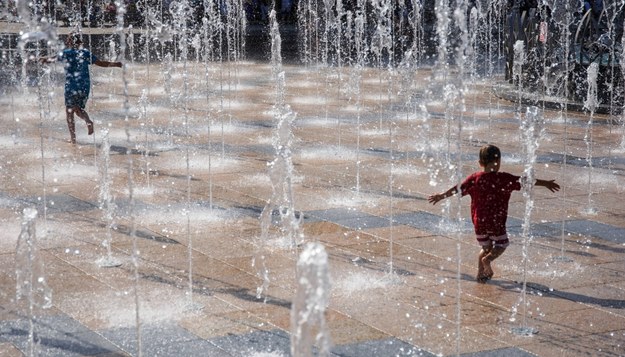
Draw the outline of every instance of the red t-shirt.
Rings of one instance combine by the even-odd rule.
[[[506,234],[506,224],[509,200],[512,192],[521,189],[521,185],[519,181],[520,177],[504,172],[477,172],[468,176],[461,184],[461,192],[463,196],[467,194],[471,196],[471,213],[476,235],[491,235],[498,236]]]

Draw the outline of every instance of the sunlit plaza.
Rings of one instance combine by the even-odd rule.
[[[77,144],[70,144],[64,103],[62,63],[3,62],[0,103],[0,176],[0,308],[0,356],[230,356],[253,357],[320,356],[365,357],[406,356],[625,356],[625,167],[625,126],[620,104],[592,97],[592,83],[584,100],[541,94],[521,80],[507,80],[503,64],[469,56],[446,64],[405,51],[400,57],[366,61],[341,59],[337,52],[307,52],[306,61],[284,61],[277,46],[292,40],[269,20],[259,43],[227,52],[212,52],[192,41],[173,46],[174,38],[162,37],[153,46],[124,47],[95,36],[122,38],[146,36],[146,31],[103,25],[81,29],[96,56],[125,63],[122,69],[91,66],[92,92],[86,107],[96,129],[90,136],[83,120],[76,118]],[[502,171],[556,181],[562,186],[559,193],[528,185],[511,196],[507,222],[510,247],[493,263],[494,277],[484,284],[476,282],[478,247],[470,218],[470,198],[455,196],[433,206],[427,197],[450,188],[478,169],[479,148],[490,143],[502,148]],[[29,43],[28,55],[38,51],[34,25],[0,20],[0,32]],[[63,39],[72,29],[59,22],[53,35]],[[265,58],[245,53],[250,46],[267,50]]]

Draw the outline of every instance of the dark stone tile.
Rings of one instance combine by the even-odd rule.
[[[91,202],[84,201],[69,195],[57,194],[59,195],[51,195],[46,197],[47,214],[70,212],[89,211],[99,208]],[[25,203],[37,208],[39,212],[42,210],[40,197],[25,197],[20,199]],[[42,211],[38,213],[42,216]]]
[[[255,353],[277,353],[286,356],[290,356],[290,337],[286,332],[279,330],[273,330],[271,331],[256,331],[243,335],[232,335],[210,340],[213,345],[233,356],[251,356]]]
[[[386,227],[390,226],[390,222],[387,218],[369,215],[364,217],[358,217],[349,219],[337,220],[333,222],[350,229],[356,230]]]
[[[363,229],[385,227],[389,226],[390,222],[388,218],[376,216],[352,209],[342,208],[332,208],[334,209],[309,211],[304,214],[305,222],[324,221],[332,222],[350,229]]]
[[[161,354],[167,351],[176,351],[172,346],[184,346],[184,348],[193,349],[201,347],[218,350],[215,346],[182,328],[174,324],[168,323],[160,323],[141,326],[141,350],[143,355],[148,356],[167,356],[170,354]],[[138,350],[137,329],[134,327],[128,327],[101,331],[101,335],[131,354],[136,355]],[[170,355],[175,357],[175,353]]]
[[[606,224],[588,220],[571,220],[565,222],[564,230],[569,233],[595,237],[622,244],[625,244],[625,228],[616,227]],[[562,224],[561,222],[553,222],[555,223],[543,224],[540,225],[553,229],[557,229],[561,230]]]
[[[368,214],[352,209],[342,208],[331,208],[333,209],[322,210],[308,211],[306,215],[308,216],[315,217],[321,220],[327,221],[334,222],[356,218],[367,217]]]
[[[418,348],[403,341],[392,338],[394,339],[375,340],[362,342],[355,344],[335,346],[332,350],[332,354],[342,357],[370,357],[393,356],[401,357],[402,356],[422,356],[429,357],[435,355],[427,351]]]
[[[555,222],[553,223],[549,223],[531,224],[529,234],[532,236],[548,237],[561,236],[561,222]],[[511,217],[508,217],[507,222],[507,230],[509,234],[522,235],[523,233],[523,220]]]
[[[146,356],[173,357],[190,356],[230,357],[234,357],[235,356],[221,349],[208,341],[200,339],[196,340],[177,342],[159,346],[157,349],[150,346],[145,346],[143,349],[143,355]]]
[[[36,344],[36,356],[90,356],[106,354],[124,354],[112,343],[96,333],[88,329],[77,321],[65,315],[55,315],[36,318],[34,325],[34,340]],[[0,341],[10,342],[23,352],[27,354],[29,346],[29,333],[30,325],[28,319],[13,321],[0,321]]]
[[[425,231],[431,232],[434,234],[447,233],[459,229],[462,231],[473,231],[473,226],[471,222],[465,219],[460,222],[460,226],[458,228],[458,222],[454,222],[454,221],[447,223],[443,217],[426,212],[419,211],[417,212],[410,212],[392,216],[394,224],[401,224],[406,225]]]
[[[494,350],[477,352],[475,353],[463,354],[459,356],[466,357],[535,357],[535,355],[531,353],[524,351],[514,347],[506,348]]]

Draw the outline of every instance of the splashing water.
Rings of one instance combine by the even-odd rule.
[[[52,291],[47,285],[44,270],[43,260],[38,259],[38,253],[36,227],[37,210],[28,208],[23,211],[22,229],[18,239],[16,250],[16,298],[19,300],[23,298],[27,298],[32,306],[40,306],[44,308],[48,308],[52,306],[51,295]]]
[[[258,274],[264,282],[257,290],[257,298],[261,297],[264,292],[268,289],[269,283],[268,271],[265,264],[266,257],[263,251],[268,243],[274,212],[278,212],[281,238],[288,238],[291,248],[295,248],[301,241],[299,229],[301,218],[296,217],[294,208],[292,186],[293,170],[291,146],[293,141],[292,124],[295,119],[295,115],[284,101],[285,83],[285,74],[282,69],[281,46],[281,39],[274,9],[270,14],[271,23],[272,53],[272,73],[276,83],[276,101],[274,107],[274,116],[276,123],[273,139],[273,146],[276,151],[275,159],[269,165],[269,173],[272,184],[272,195],[263,210],[260,217],[261,227],[261,233],[258,251],[252,264],[258,268]]]
[[[537,107],[528,107],[523,122],[521,123],[520,130],[524,145],[525,153],[524,164],[523,191],[523,195],[525,202],[525,207],[524,220],[522,226],[522,230],[523,246],[522,250],[523,266],[523,285],[520,298],[523,309],[522,313],[523,315],[522,326],[513,328],[511,331],[515,334],[525,336],[529,336],[535,334],[537,330],[527,326],[527,265],[529,260],[528,249],[533,237],[530,232],[531,222],[531,214],[534,206],[533,191],[535,181],[534,168],[536,160],[539,141],[543,134],[543,119]],[[517,309],[513,309],[515,315]]]
[[[111,192],[111,180],[109,171],[110,167],[110,150],[109,133],[108,129],[103,129],[103,135],[101,152],[100,171],[99,176],[100,178],[99,207],[103,212],[103,218],[106,223],[107,230],[105,239],[102,243],[106,249],[107,253],[106,257],[100,258],[97,263],[101,267],[116,267],[122,264],[112,256],[111,244],[112,242],[112,234],[111,234],[115,224],[114,219],[114,214],[116,207]]]
[[[27,299],[28,305],[28,311],[25,312],[29,319],[29,333],[28,344],[29,356],[36,356],[35,345],[34,323],[35,319],[34,311],[36,307],[49,308],[52,306],[52,292],[47,284],[44,269],[43,260],[39,259],[38,254],[36,228],[35,221],[37,217],[37,210],[28,208],[23,211],[22,229],[17,242],[15,267],[16,277],[16,300]]]
[[[331,341],[325,318],[325,310],[329,303],[331,285],[328,268],[328,257],[324,247],[318,243],[309,243],[303,250],[297,264],[296,294],[292,303],[291,316],[291,354],[295,357],[313,356],[313,345],[317,345],[319,349],[317,356],[330,356]]]

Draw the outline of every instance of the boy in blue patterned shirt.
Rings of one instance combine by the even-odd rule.
[[[79,34],[73,33],[66,38],[66,47],[58,56],[42,59],[42,62],[52,62],[56,60],[64,62],[65,72],[66,78],[64,90],[66,111],[66,117],[70,134],[70,143],[75,144],[76,140],[74,114],[85,121],[87,125],[89,135],[94,134],[93,123],[90,119],[88,113],[84,110],[89,96],[91,83],[90,80],[89,65],[94,64],[101,67],[122,67],[122,62],[110,62],[100,60],[89,51],[81,47],[82,41]]]

